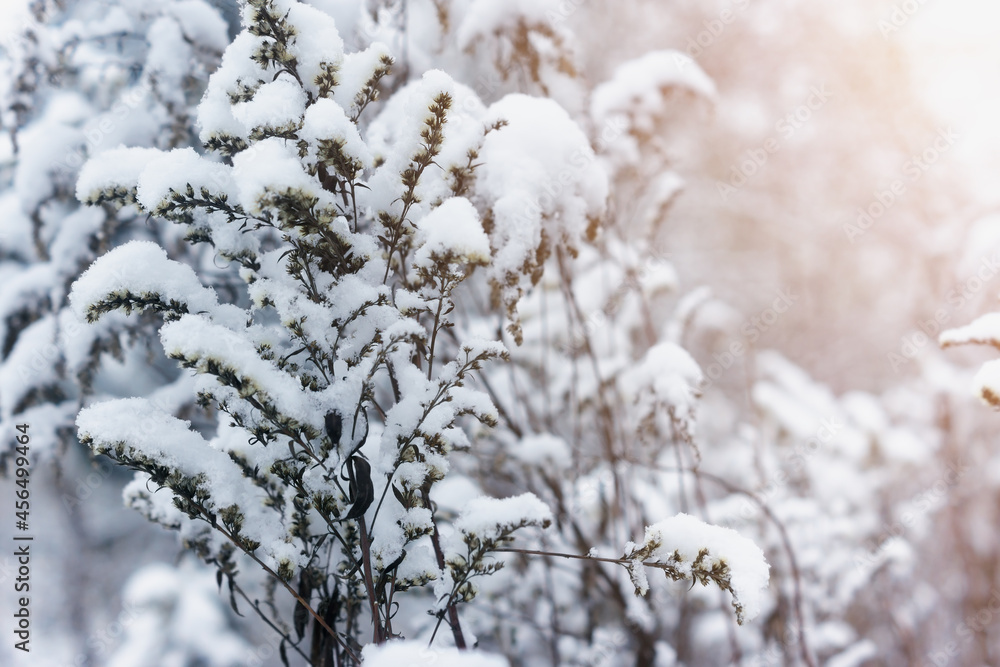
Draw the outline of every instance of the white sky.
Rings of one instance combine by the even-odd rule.
[[[996,0],[927,0],[900,31],[890,36],[902,40],[908,48],[917,82],[931,108],[946,122],[953,123],[961,136],[956,156],[968,164],[971,178],[978,186],[978,190],[991,199],[1000,202],[1000,79],[1000,3]]]

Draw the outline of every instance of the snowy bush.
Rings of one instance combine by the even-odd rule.
[[[443,624],[459,650],[475,642],[464,633],[458,607],[480,595],[480,584],[507,563],[499,552],[532,552],[542,529],[567,519],[528,491],[500,499],[467,493],[460,507],[442,510],[440,485],[488,470],[489,429],[503,420],[486,381],[509,356],[508,343],[531,345],[521,305],[553,266],[569,283],[571,258],[593,258],[609,183],[586,135],[555,101],[514,94],[486,106],[473,91],[435,69],[399,88],[384,104],[377,100],[393,63],[388,47],[378,43],[347,52],[331,15],[291,0],[253,0],[242,7],[244,28],[228,47],[197,111],[201,140],[214,158],[186,149],[117,148],[88,161],[75,185],[78,199],[95,206],[132,208],[182,226],[188,243],[206,243],[239,274],[246,296],[232,297],[206,283],[201,268],[177,262],[153,241],[132,241],[103,254],[73,285],[70,301],[76,318],[94,325],[138,309],[162,314],[159,337],[164,353],[190,372],[199,404],[218,418],[212,426],[195,427],[144,398],[113,399],[88,406],[76,418],[81,442],[137,472],[125,499],[151,521],[179,531],[186,546],[217,567],[235,608],[247,570],[266,572],[272,582],[266,602],[252,601],[253,610],[281,635],[282,656],[293,650],[314,665],[359,662],[363,645],[408,636],[434,643]],[[713,583],[730,592],[740,620],[758,613],[769,570],[759,549],[731,532],[682,516],[648,527],[643,544],[626,544],[617,572],[645,594],[643,567],[663,569],[671,579]],[[680,348],[666,344],[649,350],[646,374],[635,375],[629,422],[651,438],[679,432],[690,449],[699,368]],[[602,371],[592,381],[605,467],[625,460],[608,412]],[[625,544],[631,526],[614,519],[611,531],[593,537]],[[282,586],[295,601],[289,625],[272,593]],[[600,561],[588,556],[585,533],[578,533],[576,561]]]
[[[833,80],[834,99],[862,78],[828,58],[809,60],[797,18],[829,13],[764,2],[746,9],[713,45],[670,52],[709,24],[704,3],[487,2],[478,0],[324,0],[222,5],[230,25],[201,0],[94,2],[34,2],[36,19],[0,62],[2,120],[12,153],[0,166],[0,433],[31,423],[35,478],[39,508],[56,507],[55,550],[73,557],[36,556],[56,576],[37,592],[38,617],[60,619],[43,657],[60,664],[408,664],[559,665],[836,664],[938,662],[956,624],[993,608],[998,465],[988,411],[965,405],[972,374],[906,342],[890,368],[919,376],[889,378],[845,364],[844,329],[891,328],[863,313],[897,281],[925,302],[924,286],[868,257],[901,252],[872,234],[849,248],[866,256],[830,280],[837,244],[810,249],[797,224],[867,191],[878,170],[861,163],[830,180],[828,163],[868,142],[885,149],[899,133],[861,122],[824,125],[837,103],[812,115],[819,131],[797,133],[748,178],[741,157],[758,155],[757,121],[794,108],[806,73]],[[998,633],[976,619],[962,637],[963,664],[989,664]],[[124,581],[140,559],[160,558],[175,545],[167,527],[209,565],[153,566]],[[944,335],[944,345],[998,342],[995,315]],[[753,311],[762,287],[788,275],[787,313]],[[987,216],[978,226],[965,260],[980,270],[997,221]],[[995,363],[985,365],[974,386],[988,402],[1000,395]],[[894,213],[929,210],[922,189],[896,201]],[[835,393],[804,370],[849,388],[871,381],[881,389]],[[718,203],[719,174],[746,179]],[[953,313],[919,319],[928,337]],[[979,289],[961,281],[962,305]],[[724,302],[698,280],[727,291]],[[782,354],[755,348],[780,342]]]
[[[4,220],[3,242],[0,246],[0,269],[7,287],[0,302],[0,342],[2,346],[0,432],[11,433],[16,422],[47,423],[48,434],[38,433],[36,453],[48,452],[50,458],[72,440],[70,426],[83,396],[96,392],[114,395],[121,391],[115,368],[147,353],[145,341],[153,330],[146,322],[111,318],[98,328],[81,328],[68,309],[69,284],[101,253],[132,238],[152,239],[196,264],[198,255],[178,246],[174,230],[145,228],[135,216],[120,215],[105,207],[81,207],[74,196],[75,182],[83,162],[123,142],[166,148],[191,144],[193,137],[193,110],[204,89],[207,72],[215,66],[228,41],[226,24],[211,6],[199,0],[168,0],[146,3],[125,3],[109,10],[87,3],[33,3],[37,22],[26,29],[10,58],[11,76],[0,79],[4,90],[0,121],[13,139],[15,162],[11,181],[0,190],[0,207]]]
[[[136,211],[82,206],[75,196],[75,182],[84,161],[120,144],[171,147],[195,143],[194,112],[211,71],[229,42],[226,23],[210,3],[199,0],[157,0],[115,3],[38,1],[33,2],[23,23],[10,5],[4,8],[3,31],[16,30],[3,40],[0,67],[0,432],[0,476],[11,471],[17,424],[31,425],[32,509],[51,537],[52,550],[37,554],[35,562],[59,595],[36,594],[34,611],[61,640],[48,642],[39,660],[60,664],[106,658],[117,637],[107,636],[118,610],[114,603],[127,574],[172,543],[120,505],[120,492],[125,476],[106,461],[97,462],[76,441],[74,423],[77,412],[92,397],[145,396],[175,414],[189,414],[196,406],[186,381],[169,361],[152,344],[156,330],[153,318],[108,317],[96,328],[78,322],[68,304],[69,285],[99,255],[132,239],[155,240],[176,259],[207,269],[206,278],[222,286],[208,256],[180,241],[175,228],[148,225]],[[105,567],[111,557],[117,567]]]

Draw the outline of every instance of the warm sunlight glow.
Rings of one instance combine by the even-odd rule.
[[[988,188],[1000,172],[1000,130],[995,121],[1000,115],[1000,98],[996,84],[1000,76],[1000,3],[989,0],[953,0],[949,2],[926,2],[896,31],[889,34],[889,38],[900,38],[907,47],[914,71],[915,83],[933,109],[942,115],[944,121],[957,123],[963,136],[957,152],[970,161],[971,177],[980,183],[980,189]]]

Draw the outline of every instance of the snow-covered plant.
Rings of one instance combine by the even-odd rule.
[[[470,611],[473,631],[492,633],[498,649],[513,657],[529,656],[539,664],[595,664],[613,654],[615,662],[668,663],[672,654],[688,661],[689,627],[678,620],[678,611],[692,623],[696,612],[668,597],[670,581],[711,582],[725,590],[724,599],[692,603],[724,631],[733,620],[741,621],[767,611],[768,569],[758,548],[729,530],[718,532],[702,520],[715,517],[703,504],[708,495],[690,476],[701,460],[696,428],[703,374],[697,363],[677,342],[673,327],[653,308],[677,287],[676,271],[656,247],[656,227],[683,181],[670,170],[669,152],[646,141],[657,125],[667,124],[689,95],[711,96],[711,83],[692,62],[683,70],[676,68],[678,54],[662,53],[622,68],[616,78],[594,90],[596,124],[591,119],[593,155],[581,154],[575,170],[604,172],[612,201],[593,237],[571,249],[557,242],[541,263],[540,281],[518,303],[521,345],[511,346],[511,364],[487,368],[484,381],[497,407],[501,422],[483,443],[480,467],[469,471],[481,487],[497,494],[505,489],[529,489],[555,509],[555,529],[545,533],[541,550],[510,549],[519,552],[517,586],[499,584],[488,591],[492,609]],[[562,192],[557,176],[543,180],[537,192]],[[647,579],[646,569],[663,570],[666,578]],[[634,180],[648,170],[658,178]],[[455,488],[448,491],[457,496],[473,491]]]
[[[209,159],[190,149],[160,150],[125,148],[105,152],[85,165],[76,192],[85,203],[130,207],[184,226],[189,241],[210,243],[219,256],[231,262],[245,284],[246,300],[226,300],[189,266],[172,260],[153,242],[132,241],[103,255],[73,285],[71,300],[77,318],[96,324],[115,311],[154,310],[166,321],[158,333],[165,353],[195,374],[199,402],[219,417],[214,429],[197,429],[139,397],[102,402],[82,410],[77,421],[80,438],[94,449],[138,472],[125,497],[150,520],[180,531],[186,545],[217,567],[235,597],[242,590],[236,574],[251,562],[296,599],[291,626],[256,601],[252,608],[282,634],[282,653],[290,646],[314,665],[358,661],[362,644],[416,633],[433,642],[444,623],[458,649],[467,647],[457,606],[476,597],[479,581],[504,565],[497,557],[524,528],[547,527],[557,519],[539,498],[526,492],[503,499],[473,497],[455,513],[440,511],[437,488],[457,464],[478,466],[474,443],[501,418],[487,393],[472,386],[489,363],[509,356],[496,331],[522,339],[517,304],[540,282],[550,258],[579,254],[600,225],[608,185],[585,135],[555,102],[515,94],[486,108],[472,91],[436,70],[396,91],[371,121],[364,122],[393,63],[386,47],[376,43],[361,51],[345,52],[332,17],[308,5],[288,0],[251,0],[243,9],[244,29],[227,49],[198,110],[202,141],[219,159]],[[666,571],[671,578],[713,582],[737,594],[737,611],[750,613],[768,571],[759,550],[686,522],[684,535],[672,535],[673,523],[651,527],[642,546],[629,545],[620,563],[639,582],[637,560]],[[652,383],[652,401],[690,400],[691,390]],[[494,295],[488,304],[471,305],[484,292]],[[455,454],[473,447],[472,458]]]
[[[454,79],[472,87],[481,98],[491,101],[511,92],[524,92],[552,97],[574,109],[580,105],[582,91],[577,42],[567,19],[578,8],[556,0],[498,3],[487,0],[426,0],[409,6],[399,0],[343,0],[333,5],[322,5],[337,21],[347,44],[363,49],[374,39],[390,45],[398,62],[389,78],[389,88],[394,89],[422,71],[433,68],[445,69]]]
[[[945,348],[967,344],[987,345],[1000,348],[1000,313],[993,313],[984,314],[968,325],[945,331],[940,337],[940,344]],[[996,408],[1000,406],[1000,361],[992,360],[983,364],[974,380],[976,394],[986,403]]]
[[[193,136],[193,110],[204,89],[208,70],[213,69],[228,41],[226,25],[212,6],[200,0],[159,0],[155,2],[125,2],[108,8],[96,3],[33,2],[34,17],[8,52],[9,77],[0,77],[3,88],[0,123],[12,142],[13,179],[0,184],[0,213],[4,222],[0,243],[0,275],[5,286],[0,304],[0,430],[8,443],[16,423],[37,424],[34,454],[55,452],[72,440],[71,425],[83,395],[91,392],[124,395],[138,391],[135,376],[126,390],[115,371],[147,356],[146,338],[153,331],[148,322],[109,318],[102,327],[85,330],[76,323],[67,306],[69,285],[97,255],[132,238],[152,239],[174,251],[193,255],[179,244],[174,230],[149,228],[133,215],[117,213],[107,207],[80,207],[73,186],[84,161],[119,144],[171,147],[191,144]],[[160,380],[158,371],[146,372]]]
[[[706,527],[704,523],[686,514],[680,514],[646,528],[642,544],[628,543],[623,558],[629,562],[628,570],[637,594],[644,595],[650,590],[645,568],[650,565],[664,571],[667,577],[674,581],[693,581],[706,585],[710,582],[733,594],[733,603],[739,622],[743,622],[745,612],[752,617],[759,613],[761,591],[766,589],[769,577],[768,568],[758,547],[731,529],[718,527]]]
[[[418,41],[420,50],[414,55],[422,59],[448,57],[458,62],[465,61],[457,74],[472,85],[478,84],[490,93],[507,88],[550,96],[565,104],[578,102],[578,65],[575,36],[566,24],[567,5],[556,0],[541,0],[498,4],[484,0],[439,0],[434,3],[438,20],[432,31],[414,21],[404,27],[409,33],[418,33],[409,38]]]
[[[179,415],[196,407],[189,390],[172,384],[180,373],[149,341],[156,334],[153,318],[108,317],[97,327],[82,326],[68,308],[69,285],[100,253],[133,239],[156,240],[176,258],[212,270],[211,256],[180,242],[176,229],[147,225],[135,211],[81,206],[73,186],[84,161],[118,144],[170,147],[188,145],[196,140],[193,111],[228,41],[227,26],[210,3],[199,0],[150,0],[108,3],[85,0],[31,1],[27,19],[12,19],[13,7],[4,7],[4,47],[0,59],[0,431],[0,470],[11,464],[17,424],[30,425],[32,472],[30,507],[45,524],[52,548],[34,557],[60,595],[36,595],[34,613],[46,620],[52,640],[39,647],[39,661],[65,664],[104,659],[117,637],[107,636],[116,612],[110,605],[137,562],[170,545],[155,528],[136,521],[118,500],[126,476],[105,461],[96,466],[89,452],[75,441],[74,418],[87,397],[145,396]],[[111,553],[116,567],[104,567]]]

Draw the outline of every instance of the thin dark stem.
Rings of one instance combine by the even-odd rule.
[[[687,498],[685,490],[684,479],[685,468],[681,450],[681,441],[675,437],[674,440],[674,451],[678,472],[678,493],[681,512],[688,513]]]
[[[447,611],[456,647],[460,649],[466,648],[466,641],[461,626],[456,606],[452,601],[453,594],[449,599]],[[446,566],[444,554],[440,538],[437,521],[433,521],[433,532],[431,538],[438,566],[443,571]],[[425,485],[422,491],[422,497],[425,507],[433,512],[429,495],[429,485]],[[437,630],[440,625],[443,616],[439,616],[437,624],[429,642],[433,643]]]
[[[464,637],[461,633],[461,629],[458,623],[458,618],[455,600],[455,596],[462,585],[466,583],[467,579],[463,579],[458,582],[456,582],[446,601],[446,607],[449,626],[456,638],[456,647],[460,649],[466,648]],[[437,617],[437,622],[428,643],[428,647],[432,646],[442,622],[445,620],[445,612],[438,612]],[[459,636],[461,639],[461,645],[457,644]]]
[[[339,635],[309,604],[301,595],[271,568],[250,551],[245,548],[235,537],[217,523],[213,517],[212,520],[205,519],[210,525],[256,563],[277,581],[302,605],[357,664],[361,664],[360,658],[355,654]],[[210,512],[202,505],[191,501],[203,513],[203,518],[212,516]]]
[[[346,654],[358,664],[362,663],[360,659],[351,649],[334,629],[310,605],[307,601],[276,572],[259,558],[238,539],[231,533],[218,523],[214,514],[203,505],[192,498],[188,498],[188,502],[199,511],[198,518],[204,521],[228,540],[238,549],[246,555],[271,576],[273,581],[279,582],[309,613],[316,621],[342,648]]]
[[[506,547],[492,549],[492,551],[501,552],[519,553],[529,555],[535,555],[549,557],[556,557],[579,560],[593,561],[609,563],[621,565],[626,565],[632,562],[622,558],[615,559],[602,557],[554,552]],[[663,564],[657,563],[644,563],[643,564],[649,566],[659,567]]]
[[[386,641],[384,630],[381,623],[381,617],[376,604],[375,588],[370,555],[370,541],[363,516],[358,521],[360,529],[362,556],[362,565],[365,588],[368,595],[373,625],[373,639],[375,643],[380,644]]]
[[[297,642],[293,642],[288,634],[283,631],[270,619],[266,615],[259,607],[259,601],[251,601],[247,594],[234,582],[230,580],[234,589],[254,610],[258,615],[270,628],[281,636],[299,655],[303,657],[309,665],[314,665],[309,658],[299,647]]]
[[[440,322],[445,300],[443,293],[441,297],[438,301],[437,309],[435,313],[430,344],[428,355],[428,362],[427,379],[431,380],[433,376],[433,369],[435,350],[437,338],[439,331]]]

